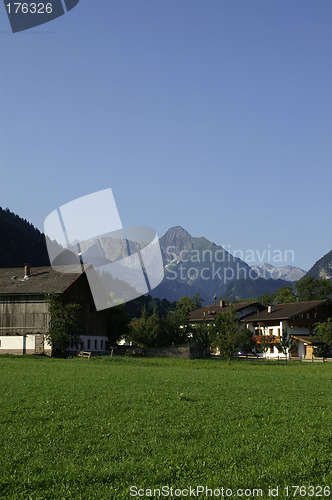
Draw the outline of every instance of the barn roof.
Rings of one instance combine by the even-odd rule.
[[[48,266],[46,267],[32,267],[30,270],[30,275],[28,278],[24,278],[24,271],[23,267],[17,268],[0,268],[0,295],[16,294],[34,294],[57,293],[62,293],[75,281],[83,274],[82,272],[64,273],[56,272],[52,267]]]

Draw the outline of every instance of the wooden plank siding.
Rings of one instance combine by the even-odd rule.
[[[13,295],[9,296],[0,296],[0,335],[25,335],[29,333],[46,333],[48,329],[50,317],[49,316],[48,306],[44,295]]]
[[[78,303],[81,307],[78,314],[80,326],[80,335],[107,335],[107,310],[97,311],[95,307],[89,284],[86,276],[84,273],[80,278],[71,284],[63,293],[63,297],[66,303]]]
[[[50,318],[48,300],[48,294],[2,294],[0,297],[0,335],[25,335],[30,333],[37,334],[46,334],[49,328]],[[81,306],[78,314],[78,318],[80,329],[80,335],[107,335],[107,311],[96,311],[93,299],[85,273],[76,280],[69,285],[61,294],[65,303],[76,303]]]

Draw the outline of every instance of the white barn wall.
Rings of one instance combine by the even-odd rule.
[[[0,353],[13,354],[23,354],[23,337],[21,336],[0,336],[0,342],[1,344],[0,349]]]
[[[36,354],[36,335],[31,334],[26,336],[18,335],[4,335],[0,336],[0,354],[15,354],[19,355],[28,354]],[[47,354],[51,354],[51,347],[44,337],[44,348],[43,352]]]
[[[16,336],[0,336],[0,353],[13,354],[31,354],[35,353],[35,335],[30,335],[22,336],[18,335]]]
[[[36,336],[33,334],[24,336],[20,335],[4,335],[0,336],[0,354],[14,354],[18,355],[29,354],[36,354]],[[82,335],[81,339],[83,350],[90,351],[93,353],[103,353],[108,352],[108,336],[94,336]],[[44,347],[43,352],[50,355],[52,350],[50,345],[44,337]]]
[[[106,352],[106,346],[108,342],[108,338],[107,336],[103,336],[81,335],[81,341],[83,344],[83,350],[88,351],[90,351],[94,353],[97,352]]]

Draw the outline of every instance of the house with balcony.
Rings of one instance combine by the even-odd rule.
[[[258,339],[263,336],[268,336],[271,340],[269,349],[265,356],[273,358],[280,356],[280,352],[277,347],[283,331],[287,330],[288,334],[295,342],[290,352],[288,352],[288,357],[312,358],[315,346],[322,344],[315,337],[315,324],[319,322],[323,322],[332,317],[332,303],[326,300],[317,300],[315,301],[301,302],[271,305],[262,311],[247,316],[242,320]]]

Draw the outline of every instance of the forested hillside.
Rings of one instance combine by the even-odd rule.
[[[8,208],[3,210],[0,206],[0,267],[16,267],[23,266],[27,261],[33,266],[41,266],[50,265],[46,246],[45,237],[42,233],[26,220],[13,213]]]

